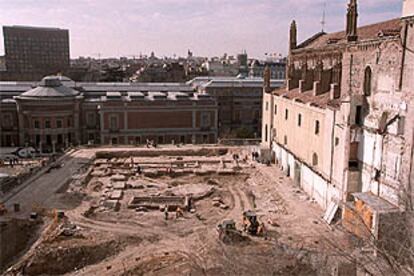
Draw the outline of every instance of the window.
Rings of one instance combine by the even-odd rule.
[[[277,105],[275,105],[274,108],[274,114],[277,115]]]
[[[72,126],[72,119],[70,118],[68,118],[67,122],[67,126],[70,127]]]
[[[90,133],[88,136],[88,141],[94,141],[94,134]]]
[[[35,138],[35,142],[36,146],[39,146],[40,142],[41,138],[40,140],[40,135],[36,135]]]
[[[40,122],[37,120],[35,120],[34,123],[34,128],[39,129],[40,127]]]
[[[3,127],[8,128],[12,126],[12,116],[9,114],[5,114],[4,116],[3,114],[3,118],[2,125]]]
[[[163,144],[164,142],[164,137],[162,136],[158,136],[158,144]]]
[[[302,115],[300,114],[298,114],[298,125],[300,128],[302,121]]]
[[[209,113],[202,113],[201,118],[201,127],[210,127],[211,125],[211,117]],[[239,115],[240,117],[240,114]]]
[[[142,137],[138,136],[136,137],[135,138],[135,144],[138,144],[136,145],[141,144],[141,138]]]
[[[364,91],[364,95],[368,97],[369,96],[371,96],[372,84],[372,71],[370,67],[368,67],[365,69],[364,82],[364,88],[363,86]]]
[[[110,129],[113,130],[117,130],[118,128],[118,118],[115,116],[111,116],[110,119]]]
[[[269,102],[266,102],[265,108],[266,112],[267,110],[268,112]]]
[[[46,144],[48,145],[52,145],[52,139],[51,135],[46,135]]]
[[[235,122],[236,120],[236,122],[241,120],[241,110],[235,110],[233,116]]]
[[[96,124],[95,118],[95,114],[93,113],[89,113],[87,119],[87,125],[90,126],[95,126]]]
[[[58,128],[62,128],[63,122],[62,124],[62,120],[57,120],[56,123],[56,127]]]
[[[268,127],[266,123],[265,128],[265,142],[269,141],[268,140]]]
[[[335,146],[338,146],[339,144],[339,139],[337,136],[335,139]]]
[[[12,144],[12,140],[11,135],[6,135],[5,138],[5,145],[7,146],[11,146]]]
[[[50,121],[48,120],[46,120],[45,123],[45,128],[47,128],[47,129],[51,127]]]
[[[285,134],[284,139],[284,145],[287,145],[288,142],[287,137]]]
[[[318,155],[315,153],[313,153],[312,160],[312,164],[313,166],[317,166],[318,164]]]
[[[315,122],[315,133],[317,136],[320,132],[320,123],[317,119]]]
[[[183,135],[181,136],[180,137],[180,143],[185,144],[185,136]]]
[[[362,107],[363,106],[359,105],[357,106],[356,107],[355,120],[355,124],[360,126],[361,124],[362,126]]]
[[[59,144],[59,145],[63,143],[63,138],[61,134],[58,134],[57,137],[57,144]]]
[[[285,120],[288,120],[289,112],[287,108],[285,111]]]

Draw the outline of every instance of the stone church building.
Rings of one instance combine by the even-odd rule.
[[[263,103],[262,152],[271,158],[316,202],[328,213],[340,209],[345,223],[354,219],[355,214],[361,215],[363,222],[377,237],[381,235],[379,226],[391,214],[398,214],[413,207],[412,187],[414,178],[413,166],[414,114],[414,23],[414,6],[412,0],[404,1],[403,16],[367,26],[358,26],[358,4],[356,0],[350,0],[347,10],[345,30],[333,33],[320,32],[301,43],[297,43],[298,26],[294,20],[291,24],[285,88],[273,90],[265,80]],[[364,235],[353,226],[348,226],[359,235]]]

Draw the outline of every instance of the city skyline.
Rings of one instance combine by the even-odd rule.
[[[95,1],[89,0],[79,1],[36,1],[32,0],[8,1],[0,0],[1,13],[0,18],[0,25],[24,25],[46,27],[55,27],[69,29],[70,35],[70,50],[72,59],[79,56],[105,57],[136,56],[154,51],[157,56],[185,56],[189,48],[197,56],[217,56],[226,53],[234,55],[244,50],[252,57],[264,57],[264,53],[278,52],[286,55],[288,30],[291,20],[296,19],[298,26],[299,42],[320,30],[324,3],[326,1],[326,23],[325,30],[328,32],[344,30],[345,21],[344,12],[346,8],[347,0],[316,1],[304,0],[279,1],[261,0],[253,2],[243,0],[157,0],[153,1],[139,0],[125,0],[120,4],[110,0]],[[401,0],[367,0],[359,3],[360,9],[359,26],[401,16]],[[0,42],[0,54],[4,54],[4,45]]]

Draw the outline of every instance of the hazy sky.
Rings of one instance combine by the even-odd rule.
[[[66,28],[70,30],[70,39],[71,57],[84,56],[95,56],[99,53],[103,56],[123,56],[147,54],[153,50],[159,56],[186,55],[187,49],[191,49],[195,55],[209,56],[220,55],[224,53],[235,54],[246,48],[248,56],[261,57],[268,52],[287,53],[287,37],[290,21],[295,18],[298,24],[299,41],[321,30],[323,3],[326,2],[326,31],[343,30],[345,22],[346,4],[349,0],[147,0],[0,0],[0,25],[27,25]],[[401,12],[402,0],[359,0],[359,24],[371,23],[400,16]],[[4,44],[0,42],[0,54],[4,54]],[[0,38],[3,42],[2,32]]]

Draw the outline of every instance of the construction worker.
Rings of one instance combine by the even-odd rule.
[[[168,215],[169,217],[168,210],[168,206],[165,206],[164,210],[164,214],[165,220],[168,220]]]
[[[183,217],[183,212],[180,207],[177,207],[176,212],[176,219],[177,219],[181,217]]]
[[[267,234],[267,230],[266,230],[264,222],[260,223],[257,233],[259,236],[263,236],[266,241],[268,239]]]
[[[172,174],[173,173],[172,164],[169,165],[171,166],[167,168],[167,174]]]

